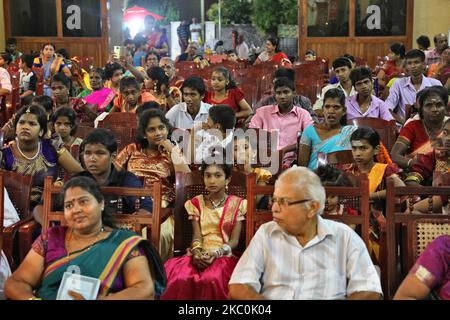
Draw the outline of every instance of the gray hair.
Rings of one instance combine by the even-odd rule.
[[[171,58],[167,57],[163,57],[160,59],[160,63],[162,61],[167,61],[173,68],[175,65],[175,63]]]
[[[319,209],[317,214],[321,215],[324,211],[326,199],[326,194],[325,189],[322,185],[320,178],[312,171],[305,167],[294,167],[285,171],[280,175],[275,184],[279,183],[279,181],[283,181],[290,184],[297,192],[303,194],[307,198],[319,202]],[[309,206],[309,203],[305,203],[306,206]]]

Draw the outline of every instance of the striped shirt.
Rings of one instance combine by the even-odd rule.
[[[425,51],[426,60],[426,64],[429,66],[431,66],[433,64],[439,63],[440,61],[441,54],[438,52],[436,48],[433,49]]]
[[[364,242],[351,228],[344,224],[324,219],[319,216],[317,226],[318,234],[303,247],[299,243],[295,236],[288,235],[280,228],[276,222],[270,222],[261,226],[257,232],[235,268],[229,284],[246,284],[268,299],[287,300],[331,299],[343,299],[356,292],[368,291],[382,294],[380,280]]]

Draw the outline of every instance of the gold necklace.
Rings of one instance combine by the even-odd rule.
[[[215,210],[218,208],[222,207],[228,197],[228,196],[226,193],[223,198],[223,199],[220,200],[217,204],[213,202],[213,201],[208,194],[207,198],[209,202],[210,202],[213,207],[214,211]]]
[[[94,241],[88,246],[83,249],[79,250],[77,251],[81,251],[81,250],[86,251],[90,250],[99,240],[99,237],[101,233],[106,231],[104,227],[102,226],[95,236]],[[65,241],[65,245],[67,253],[67,260],[69,263],[70,259],[71,252],[70,248],[69,243],[73,236],[73,229],[72,229],[69,235],[69,238]]]

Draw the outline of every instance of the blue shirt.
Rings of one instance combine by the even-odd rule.
[[[137,52],[136,52],[133,59],[135,68],[136,67],[142,67],[142,57],[144,57],[144,59],[146,55],[144,51],[139,51]]]

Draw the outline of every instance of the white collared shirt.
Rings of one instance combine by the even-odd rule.
[[[347,92],[342,86],[339,81],[338,83],[334,84],[330,84],[326,86],[322,89],[321,96],[314,104],[313,109],[314,110],[322,109],[325,95],[325,93],[331,89],[335,89],[336,88],[341,89],[344,93],[346,97],[346,98],[351,97],[357,94],[357,92],[353,85],[350,94],[347,94]]]
[[[324,219],[319,216],[317,226],[318,234],[303,247],[299,243],[295,236],[289,235],[282,230],[277,223],[272,221],[261,226],[256,233],[237,265],[230,280],[229,284],[242,284],[250,286],[257,292],[268,299],[294,300],[327,299],[344,299],[353,293],[365,291],[382,293],[380,280],[364,242],[351,228],[342,223]]]
[[[205,130],[199,130],[195,136],[195,162],[201,164],[203,160],[211,157],[212,148],[220,148],[224,150],[227,150],[231,144],[233,140],[233,130],[227,130],[227,135],[225,139],[221,140],[214,134],[212,134]]]
[[[4,219],[3,223],[4,227],[7,227],[19,221],[20,219],[16,210],[12,202],[9,197],[7,190],[4,187]]]
[[[174,106],[166,113],[166,117],[171,125],[175,128],[184,129],[192,129],[196,125],[201,122],[206,122],[208,118],[208,112],[212,105],[202,102],[201,102],[199,111],[194,120],[189,112],[188,113],[186,102],[181,103]]]

